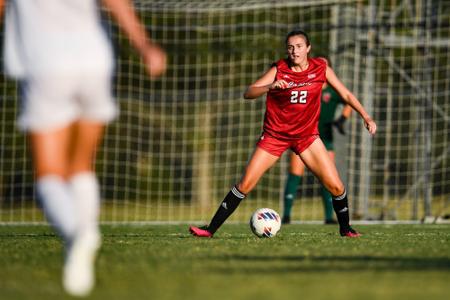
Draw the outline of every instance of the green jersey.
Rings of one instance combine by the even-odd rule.
[[[332,142],[333,138],[332,123],[335,119],[335,113],[338,106],[339,105],[344,103],[342,99],[338,93],[337,93],[332,87],[328,86],[322,90],[321,104],[321,108],[319,122],[318,127],[321,139],[325,142],[327,141]]]

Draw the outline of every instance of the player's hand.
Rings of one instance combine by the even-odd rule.
[[[346,133],[344,127],[344,123],[346,122],[347,118],[343,116],[340,116],[338,119],[332,122],[332,125],[335,126],[340,134],[345,135]]]
[[[147,72],[151,78],[154,78],[162,75],[166,71],[167,63],[167,59],[166,54],[162,48],[155,44],[148,45],[142,52],[142,55],[144,62],[146,65]]]
[[[289,84],[284,80],[278,80],[274,82],[270,85],[269,89],[285,89],[289,88]]]
[[[365,122],[365,126],[368,131],[371,135],[374,135],[376,132],[377,128],[376,124],[371,118],[367,118],[364,122]]]

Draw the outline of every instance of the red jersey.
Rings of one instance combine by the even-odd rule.
[[[308,59],[309,65],[306,71],[299,72],[295,72],[289,68],[289,61],[286,59],[281,59],[274,64],[277,69],[276,80],[284,80],[289,84],[290,88],[283,90],[274,89],[267,92],[266,106],[266,110],[263,128],[264,132],[276,138],[285,139],[294,139],[305,138],[314,135],[318,135],[318,123],[320,112],[320,107],[322,86],[326,79],[326,63],[323,59],[317,58],[312,58]]]

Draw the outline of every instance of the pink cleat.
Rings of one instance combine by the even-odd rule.
[[[342,237],[346,237],[353,238],[361,237],[361,234],[356,231],[350,227],[348,229],[344,231],[342,230],[340,230],[340,234]]]
[[[213,234],[206,229],[207,228],[206,226],[202,227],[200,227],[190,226],[189,229],[190,233],[194,236],[199,237],[209,237],[209,238],[213,237]]]

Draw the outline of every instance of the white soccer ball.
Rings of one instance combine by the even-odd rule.
[[[275,211],[269,208],[258,208],[252,215],[250,221],[250,227],[252,231],[256,236],[261,237],[270,238],[276,235],[280,229],[281,225],[280,215]]]

